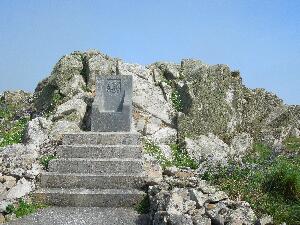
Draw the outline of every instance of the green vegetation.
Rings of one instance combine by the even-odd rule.
[[[198,163],[194,160],[177,144],[171,144],[170,146],[172,150],[172,154],[173,158],[172,164],[177,167],[189,167],[192,169],[197,169],[198,167]]]
[[[4,103],[5,102],[0,101],[0,147],[4,147],[8,145],[16,144],[17,143],[21,143],[23,138],[26,127],[29,120],[29,118],[24,116],[20,116],[18,110],[19,110],[16,105],[10,104],[9,105]]]
[[[17,219],[18,218],[34,213],[39,209],[47,207],[44,205],[38,204],[25,202],[23,199],[19,199],[18,206],[16,207],[12,205],[7,206],[6,211],[6,213],[11,214],[13,213],[16,214]]]
[[[287,138],[284,142],[285,145],[287,150],[290,151],[296,152],[300,153],[300,138],[298,137],[291,137]]]
[[[40,158],[40,162],[43,166],[45,170],[48,170],[48,166],[50,161],[57,158],[56,157],[56,156],[51,154],[49,155],[45,155]]]
[[[145,152],[149,154],[155,158],[163,168],[169,167],[172,166],[172,162],[167,159],[159,147],[152,142],[148,140],[147,139],[144,143],[144,148]]]
[[[136,211],[141,214],[145,214],[149,213],[150,206],[150,202],[149,197],[147,194],[143,199],[135,208]]]
[[[171,99],[173,106],[175,109],[175,110],[179,112],[183,110],[183,104],[182,99],[179,92],[176,90],[174,90],[171,94]]]
[[[58,105],[62,104],[63,99],[63,95],[60,94],[58,90],[55,90],[53,93],[51,101],[51,104],[48,110],[48,113],[53,111]]]
[[[14,123],[11,128],[5,131],[4,129],[4,131],[0,128],[1,129],[0,134],[0,147],[5,147],[5,146],[14,144],[21,143],[23,138],[24,134],[28,121],[28,119],[27,118],[23,118],[19,120]]]
[[[300,159],[299,155],[292,158],[286,157],[287,156],[274,155],[271,149],[261,144],[255,144],[252,151],[244,158],[242,163],[238,164],[231,161],[227,167],[220,167],[217,172],[207,171],[202,178],[210,181],[214,184],[219,185],[221,189],[226,191],[231,195],[250,203],[252,207],[256,212],[258,216],[262,216],[264,214],[268,214],[273,216],[275,224],[279,224],[285,222],[291,225],[300,224]]]
[[[165,156],[164,154],[159,147],[152,142],[148,140],[144,142],[144,148],[145,152],[153,156],[160,164],[163,168],[174,166],[179,167],[189,167],[193,169],[199,168],[198,167],[198,163],[191,158],[190,157],[185,151],[182,147],[181,149],[178,144],[172,144],[170,145],[172,152],[172,160],[168,160]]]

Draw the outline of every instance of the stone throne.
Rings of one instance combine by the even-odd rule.
[[[91,128],[91,132],[127,132],[131,131],[131,127],[132,101],[132,75],[102,75],[96,77],[96,96],[92,105]]]

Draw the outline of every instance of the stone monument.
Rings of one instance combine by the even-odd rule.
[[[131,130],[131,126],[132,102],[132,75],[102,75],[96,77],[96,96],[93,103],[92,108],[91,131],[96,132],[128,132]]]

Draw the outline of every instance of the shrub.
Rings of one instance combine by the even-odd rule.
[[[56,159],[56,156],[52,154],[48,155],[45,155],[40,158],[40,162],[43,166],[45,170],[48,170],[49,162],[54,159]]]
[[[269,169],[265,175],[264,190],[276,195],[281,195],[284,199],[291,200],[300,200],[300,166],[295,164],[284,158],[280,157],[274,163]]]

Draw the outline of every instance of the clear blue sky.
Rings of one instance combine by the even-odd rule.
[[[237,1],[213,0],[118,0],[95,1],[89,0],[23,0],[0,0],[0,91],[22,89],[29,91],[33,91],[39,81],[50,73],[54,65],[61,56],[77,50],[97,49],[109,55],[145,65],[160,60],[178,62],[183,58],[196,58],[210,64],[228,64],[231,68],[240,70],[246,85],[251,88],[262,87],[273,92],[290,104],[300,104],[300,0],[241,0]]]

